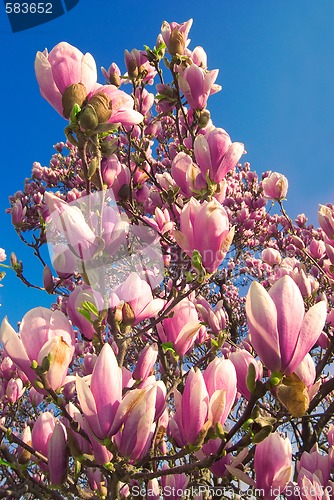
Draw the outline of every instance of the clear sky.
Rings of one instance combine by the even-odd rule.
[[[51,146],[64,138],[63,131],[66,122],[41,98],[34,74],[33,65],[36,51],[51,48],[61,41],[66,41],[93,55],[99,67],[108,67],[113,60],[124,70],[123,49],[142,48],[144,44],[153,46],[163,20],[182,22],[192,17],[194,21],[190,34],[191,41],[190,48],[200,45],[207,51],[209,68],[220,70],[217,82],[223,86],[223,91],[209,99],[209,107],[215,126],[225,128],[234,141],[244,142],[248,154],[244,157],[259,174],[266,170],[277,170],[289,178],[288,211],[292,217],[304,212],[312,223],[316,223],[318,203],[334,202],[334,32],[333,28],[334,0],[223,0],[155,2],[151,0],[143,2],[132,1],[80,0],[77,6],[63,16],[41,26],[13,34],[1,3],[0,9],[1,101],[1,165],[2,177],[0,203],[0,246],[6,249],[8,255],[13,250],[24,261],[28,277],[41,284],[40,266],[33,266],[34,258],[27,254],[11,226],[9,216],[3,213],[8,204],[8,196],[21,188],[24,178],[30,176],[32,162],[37,160],[46,166],[53,151]],[[42,292],[30,292],[9,271],[0,290],[0,320],[6,313],[13,324],[30,308],[49,303]],[[99,81],[104,84],[104,78],[100,72]]]

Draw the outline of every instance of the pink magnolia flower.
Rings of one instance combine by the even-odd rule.
[[[74,254],[67,245],[63,244],[58,244],[53,247],[53,254],[51,259],[53,268],[55,269],[59,277],[66,279],[77,270],[77,262],[76,258]],[[53,287],[53,279],[49,284]]]
[[[316,443],[309,453],[305,451],[302,454],[300,460],[297,464],[297,471],[299,472],[303,470],[316,475],[320,481],[320,483],[324,486],[326,485],[330,477],[330,473],[332,467],[329,455],[328,454],[324,455],[319,452],[318,444]]]
[[[93,231],[86,222],[83,214],[79,208],[65,202],[51,192],[45,192],[44,196],[44,200],[50,212],[50,219],[53,223],[55,228],[63,235],[64,235],[73,254],[77,258],[84,260],[90,260],[99,249],[99,243]],[[65,269],[65,273],[69,270]]]
[[[109,67],[107,71],[104,67],[101,67],[101,69],[102,73],[108,82],[109,83],[118,87],[121,85],[124,80],[121,77],[121,72],[117,64],[113,62]]]
[[[256,446],[254,461],[254,467],[256,475],[256,488],[264,490],[264,500],[276,498],[277,494],[274,494],[273,491],[279,489],[282,495],[291,477],[292,471],[292,447],[289,439],[281,437],[277,432],[274,432]]]
[[[164,21],[161,27],[161,33],[163,41],[166,45],[168,50],[171,55],[177,55],[175,54],[183,55],[186,48],[190,41],[188,39],[188,35],[193,22],[193,20],[191,19],[186,22],[179,24],[175,22],[169,23]]]
[[[66,440],[66,433],[64,427],[60,422],[56,421],[56,423],[52,433],[48,441],[48,465],[50,476],[50,480],[52,484],[60,486],[64,483],[66,475],[67,467],[67,456],[66,449],[67,445]]]
[[[155,342],[154,344],[147,344],[140,354],[137,361],[135,369],[133,372],[133,378],[136,380],[145,380],[151,374],[158,355],[158,346]]]
[[[161,324],[157,325],[159,337],[164,342],[171,342],[177,354],[183,356],[193,345],[201,327],[195,305],[187,298],[183,298],[173,309],[173,316],[169,318],[164,319]]]
[[[137,87],[135,93],[135,100],[136,108],[141,114],[150,116],[149,112],[152,107],[153,106],[155,97],[153,93],[149,93],[145,88],[141,89]],[[152,66],[149,67],[153,68]]]
[[[158,382],[139,389],[134,389],[130,391],[125,395],[117,413],[114,423],[114,430],[119,428],[123,425],[122,429],[115,436],[115,440],[120,453],[123,457],[128,457],[132,460],[137,460],[143,457],[149,449],[154,434],[155,426]]]
[[[330,500],[333,496],[329,494],[332,490],[332,483],[329,487],[328,491],[325,490],[325,485],[322,483],[317,474],[310,472],[303,468],[301,468],[298,475],[298,485],[300,493],[299,498],[303,500]]]
[[[238,390],[245,398],[249,400],[251,395],[246,383],[249,365],[252,364],[255,369],[255,380],[261,380],[263,373],[262,364],[256,361],[252,355],[245,349],[238,349],[229,356],[230,361],[232,362],[235,368],[237,375],[237,386]]]
[[[125,49],[124,58],[126,67],[130,78],[139,78],[150,85],[152,85],[154,81],[154,78],[157,72],[155,68],[152,66],[148,60],[146,51],[134,49],[130,52]],[[147,114],[145,112],[141,111],[143,114]]]
[[[134,315],[134,326],[145,319],[150,318],[158,313],[163,307],[165,303],[161,298],[153,299],[152,291],[150,285],[145,281],[141,279],[137,273],[132,272],[125,281],[116,287],[111,294],[110,303],[110,307],[116,307],[123,301],[130,305]]]
[[[122,397],[122,380],[121,371],[118,365],[114,352],[109,344],[104,344],[95,364],[91,378],[90,388],[84,380],[77,375],[76,381],[76,385],[78,397],[82,411],[93,434],[100,440],[110,437],[115,416]]]
[[[198,296],[196,302],[196,307],[199,312],[201,317],[204,322],[208,324],[212,331],[217,334],[225,329],[226,325],[227,317],[224,306],[224,301],[222,300],[218,301],[214,309],[211,306],[202,296]]]
[[[0,340],[3,346],[5,352],[14,362],[27,376],[32,384],[38,378],[35,372],[31,367],[32,361],[37,361],[40,366],[45,356],[49,358],[49,368],[46,374],[46,379],[52,389],[57,390],[63,385],[67,373],[68,367],[72,359],[74,352],[75,337],[70,323],[64,314],[59,311],[51,311],[43,307],[38,307],[29,311],[22,319],[20,331],[20,338],[8,322],[6,317],[2,322],[0,333]]]
[[[98,310],[102,310],[103,306],[103,299],[99,292],[93,290],[92,288],[85,285],[80,286],[78,285],[69,296],[66,304],[68,316],[72,322],[81,332],[86,339],[91,340],[96,332],[92,323],[79,312],[79,308],[82,308],[82,304],[86,301],[90,302],[96,306]],[[98,319],[91,314],[91,319],[95,320]]]
[[[316,342],[320,335],[326,320],[326,302],[322,301],[315,304],[305,313],[304,303],[300,290],[291,277],[286,275],[279,279],[268,292],[257,282],[252,283],[246,298],[246,312],[251,340],[253,346],[265,366],[272,371],[278,371],[289,375],[298,367],[303,359]]]
[[[189,478],[186,474],[182,473],[181,474],[177,474],[162,476],[161,479],[162,493],[166,492],[164,496],[168,494],[169,500],[178,500],[181,498],[189,483]],[[165,463],[163,469],[169,468]]]
[[[97,114],[98,123],[121,123],[126,126],[140,123],[143,119],[142,115],[133,109],[133,101],[132,97],[121,91],[114,85],[101,85],[96,83],[97,77],[96,63],[90,53],[84,55],[76,48],[65,42],[61,42],[53,48],[49,55],[47,50],[37,53],[35,61],[35,70],[42,96],[65,118],[69,118],[74,104],[78,104],[84,113],[86,104],[91,104]],[[81,127],[86,128],[81,113],[79,120]],[[104,104],[100,107],[101,92]]]
[[[228,416],[235,401],[237,390],[237,377],[236,370],[233,364],[230,360],[216,357],[207,367],[204,372],[203,376],[208,392],[210,399],[210,404],[209,419],[215,424],[219,422],[223,426]]]
[[[130,126],[141,123],[143,120],[143,115],[134,109],[134,102],[133,98],[113,85],[104,85],[104,86],[97,84],[93,94],[88,98],[91,99],[95,95],[100,93],[104,94],[109,98],[110,104],[110,109],[111,113],[106,122],[115,124],[120,123],[126,126]]]
[[[276,249],[272,248],[267,248],[262,251],[262,257],[263,261],[272,267],[281,263],[282,259],[280,252]]]
[[[334,240],[334,223],[333,210],[334,209],[329,206],[321,205],[319,205],[318,216],[318,220],[320,225],[322,229],[330,240]]]
[[[176,183],[180,188],[182,193],[187,197],[191,197],[194,193],[195,190],[200,190],[206,187],[206,183],[202,178],[200,170],[197,165],[193,163],[192,158],[187,154],[183,152],[179,152],[174,158],[172,162],[171,170],[171,174]]]
[[[237,142],[233,143],[226,131],[220,128],[216,128],[204,135],[197,135],[194,142],[194,148],[195,156],[203,177],[205,180],[208,172],[211,181],[218,183],[223,180],[227,173],[236,166],[244,152],[244,144]]]
[[[262,181],[262,184],[265,197],[274,200],[281,200],[285,198],[287,193],[288,187],[288,182],[287,178],[283,175],[276,172],[272,172],[269,176]]]
[[[174,230],[174,237],[181,248],[191,257],[194,250],[198,251],[202,257],[202,266],[210,273],[214,272],[222,262],[231,243],[233,238],[234,230],[229,231],[229,221],[228,216],[225,210],[217,200],[207,201],[200,203],[192,197],[182,210],[180,216],[180,231]]]
[[[13,403],[17,401],[23,394],[25,390],[22,380],[19,378],[12,378],[8,381],[6,389],[6,395],[9,402]]]
[[[183,394],[176,390],[174,392],[175,413],[173,418],[169,421],[169,430],[175,440],[180,447],[190,443],[194,443],[204,425],[208,421],[209,413],[209,394],[202,374],[200,370],[195,371],[192,367],[188,372]]]
[[[188,373],[182,396],[176,389],[174,392],[175,412],[174,416],[169,423],[169,431],[180,447],[188,443],[194,443],[204,425],[209,421],[213,426],[217,423],[224,424],[235,400],[236,392],[236,373],[233,364],[228,360],[217,358],[211,362],[203,373],[199,370],[190,369]]]
[[[102,159],[101,164],[101,172],[104,184],[109,188],[112,187],[121,169],[121,165],[116,155],[114,153],[108,157]]]
[[[207,71],[195,64],[192,64],[180,72],[178,81],[180,89],[183,93],[189,105],[193,109],[197,109],[201,110],[205,108],[208,99],[211,93],[215,93],[222,88],[214,83],[218,75],[218,70]]]
[[[13,204],[11,208],[12,225],[16,226],[20,226],[23,222],[26,214],[27,208],[28,207],[23,207],[22,203],[20,199],[17,199]]]
[[[103,208],[102,221],[102,237],[104,241],[105,246],[104,251],[112,256],[117,253],[121,246],[126,243],[126,237],[129,231],[129,223],[121,217],[118,210],[111,206],[107,206]]]
[[[35,63],[35,72],[42,96],[64,117],[68,118],[71,111],[64,113],[62,97],[67,88],[72,85],[78,84],[82,84],[82,94],[83,98],[79,105],[83,103],[89,93],[93,90],[97,80],[97,71],[95,61],[91,54],[87,53],[85,55],[75,47],[65,42],[61,42],[54,47],[49,54],[46,48],[43,52],[37,52]]]
[[[196,46],[193,51],[189,51],[189,56],[193,62],[195,64],[198,66],[204,68],[202,69],[207,69],[207,55],[203,47],[199,46]]]
[[[41,453],[47,457],[48,455],[48,443],[55,428],[57,421],[52,413],[47,411],[47,412],[40,413],[34,424],[32,431],[31,438],[33,448]]]

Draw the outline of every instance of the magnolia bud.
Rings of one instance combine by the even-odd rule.
[[[255,367],[253,363],[249,363],[247,375],[246,380],[246,386],[250,393],[254,392],[255,388],[256,376],[256,371]]]
[[[117,87],[119,87],[121,84],[121,80],[119,75],[115,73],[109,75],[109,80],[110,84],[115,85]]]
[[[193,444],[193,447],[200,448],[203,446],[204,442],[209,430],[212,426],[212,422],[209,420],[207,421],[206,421],[198,434]]]
[[[51,271],[48,265],[46,265],[44,266],[43,277],[43,282],[45,290],[49,293],[52,293],[54,288],[54,285]]]
[[[113,154],[118,150],[118,146],[117,145],[114,141],[109,139],[110,138],[105,138],[100,144],[102,156],[107,157],[111,156]]]
[[[73,106],[77,104],[81,107],[86,99],[87,95],[87,91],[85,85],[81,83],[72,84],[67,87],[62,96],[62,100],[63,112],[64,117],[68,119],[70,117]]]
[[[138,77],[139,72],[137,64],[135,59],[130,59],[127,65],[128,73],[128,74],[130,78],[134,78]]]
[[[168,46],[169,53],[172,55],[180,54],[181,56],[184,52],[185,48],[185,39],[183,33],[181,32],[176,28],[171,32],[169,43]]]
[[[15,270],[17,269],[19,265],[17,257],[15,253],[13,251],[10,256],[10,262],[13,269]]]
[[[273,429],[273,427],[272,425],[268,425],[264,427],[252,438],[252,443],[258,444],[268,437],[271,433]]]
[[[204,128],[207,126],[211,118],[210,113],[209,111],[205,110],[203,111],[202,111],[199,118],[198,125],[199,129]]]
[[[95,110],[93,106],[89,104],[85,106],[85,107],[80,114],[80,126],[85,130],[95,130],[95,129],[98,125],[99,121]]]
[[[98,119],[98,123],[103,123],[107,122],[111,115],[111,102],[107,94],[102,92],[97,92],[99,93],[94,94],[89,101],[89,103],[94,109],[96,113]]]
[[[89,164],[88,169],[88,179],[91,179],[95,173],[99,165],[99,161],[98,158],[94,157],[95,158],[92,158]]]
[[[29,462],[31,455],[31,453],[27,450],[19,445],[18,450],[18,462],[21,464],[25,464]],[[26,444],[30,446],[32,445],[31,438],[31,430],[29,426],[25,427],[21,435],[21,440]]]
[[[48,356],[45,356],[42,361],[41,367],[42,367],[43,372],[48,372],[48,371],[50,368],[50,360]]]
[[[133,310],[129,303],[124,303],[122,310],[122,324],[125,326],[131,326],[133,323],[135,319],[134,311]]]
[[[278,385],[276,389],[276,395],[279,400],[287,409],[292,416],[297,417],[302,417],[306,412],[309,406],[310,401],[306,385],[294,372],[292,374],[284,378],[281,384]]]

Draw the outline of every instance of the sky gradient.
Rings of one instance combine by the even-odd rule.
[[[191,42],[189,49],[201,44],[207,52],[209,69],[220,69],[217,82],[223,86],[222,92],[210,98],[208,105],[215,126],[225,128],[233,140],[243,142],[247,151],[245,158],[259,174],[266,170],[278,171],[287,176],[289,181],[287,211],[293,218],[299,213],[305,213],[313,224],[317,224],[317,208],[319,203],[334,202],[334,124],[333,120],[334,100],[334,71],[333,67],[334,41],[332,22],[334,15],[333,0],[281,0],[277,2],[265,0],[228,0],[199,2],[171,1],[165,4],[151,1],[139,2],[108,2],[100,0],[80,0],[77,6],[67,14],[44,25],[13,34],[3,8],[0,13],[0,31],[2,118],[1,126],[2,162],[2,178],[0,203],[1,247],[5,248],[8,256],[12,250],[23,260],[29,278],[42,285],[41,269],[19,240],[4,211],[8,204],[8,196],[21,188],[25,177],[30,177],[33,160],[47,165],[53,152],[52,145],[64,139],[63,131],[66,123],[41,96],[35,79],[33,65],[36,52],[47,47],[50,51],[59,41],[66,41],[93,55],[99,68],[115,61],[124,72],[123,49],[142,49],[144,44],[154,46],[163,20],[182,22],[193,17],[194,23],[190,33]],[[51,303],[44,293],[27,290],[9,270],[0,292],[0,320],[6,314],[14,325],[30,308]],[[104,84],[104,79],[100,71],[98,81]]]

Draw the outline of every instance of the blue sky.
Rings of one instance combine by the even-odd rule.
[[[29,278],[41,284],[41,271],[30,254],[26,252],[11,226],[9,216],[4,214],[9,195],[21,188],[24,178],[30,176],[32,162],[37,160],[46,166],[53,151],[51,146],[64,138],[65,121],[41,98],[34,74],[33,66],[36,50],[50,49],[60,41],[67,41],[84,52],[91,52],[99,67],[115,62],[124,70],[123,49],[142,48],[144,44],[153,46],[163,20],[182,22],[192,17],[194,21],[190,34],[190,49],[202,44],[208,55],[209,68],[221,70],[217,81],[224,89],[209,100],[209,107],[215,126],[227,129],[233,140],[244,142],[248,154],[245,158],[259,174],[266,170],[275,170],[285,174],[289,180],[289,187],[287,208],[292,217],[304,211],[312,223],[316,223],[318,203],[334,202],[334,63],[334,34],[332,26],[334,15],[333,0],[224,0],[154,2],[108,2],[100,0],[80,0],[77,6],[64,16],[38,27],[13,34],[3,9],[0,13],[0,35],[2,111],[1,115],[2,177],[0,203],[1,247],[5,248],[8,254],[14,250],[23,261]],[[43,293],[28,291],[9,271],[0,290],[0,320],[6,313],[13,324],[30,308],[50,303]],[[105,83],[101,72],[98,81]]]

